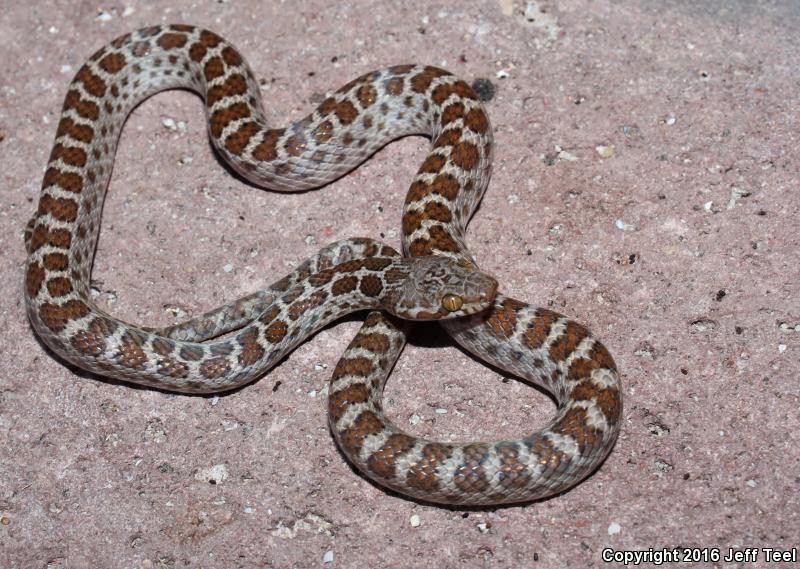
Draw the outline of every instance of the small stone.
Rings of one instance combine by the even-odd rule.
[[[624,124],[620,129],[623,134],[627,137],[639,137],[641,134],[640,129],[634,124]]]
[[[662,437],[668,435],[670,432],[670,428],[662,423],[656,421],[651,423],[647,425],[650,435],[657,437]]]
[[[655,466],[660,472],[665,473],[672,471],[675,468],[671,464],[665,461],[660,459],[655,459]]]
[[[101,22],[105,22],[110,21],[113,17],[113,15],[109,12],[102,10],[100,11],[99,11],[95,18],[95,20]]]
[[[696,320],[691,323],[691,327],[692,331],[700,333],[712,331],[716,328],[716,322],[712,320],[704,318],[701,318]]]
[[[557,152],[556,156],[558,160],[571,161],[577,161],[578,157],[571,153],[564,150],[557,146],[556,148]]]
[[[787,345],[783,344],[779,344],[778,347],[778,352],[781,354],[785,353],[787,349]]]
[[[626,231],[632,231],[636,229],[634,225],[628,224],[621,219],[617,219],[615,222],[615,227],[621,230]]]
[[[595,149],[600,157],[606,159],[614,156],[615,152],[615,146],[611,145],[607,146],[603,145],[598,145]]]
[[[412,527],[418,527],[421,525],[421,521],[419,515],[415,514],[411,515],[413,516],[410,516],[409,522]]]
[[[199,470],[195,475],[194,478],[199,481],[205,481],[215,485],[221,484],[224,481],[229,477],[229,473],[226,464],[219,464],[208,468]]]
[[[159,418],[155,418],[147,422],[145,431],[146,437],[156,443],[163,443],[168,436],[163,423]]]
[[[326,551],[323,557],[323,563],[328,564],[333,562],[334,560],[334,552],[331,550],[327,550],[329,551]]]
[[[413,414],[409,419],[409,423],[413,426],[413,425],[417,425],[421,421],[421,417],[417,414]]]
[[[755,480],[751,479],[750,479],[746,481],[746,485],[750,488],[754,488],[757,486],[757,482]]]
[[[621,525],[616,522],[612,522],[608,527],[607,531],[609,536],[610,535],[614,535],[619,534],[621,530]]]
[[[122,16],[125,17],[132,15],[135,11],[135,9],[131,6],[126,6],[123,11]]]
[[[731,193],[729,201],[726,209],[733,209],[736,205],[739,199],[744,197],[748,197],[751,195],[751,191],[741,189],[734,186],[735,187],[731,187]]]
[[[436,408],[435,411],[436,414],[447,414],[447,409],[441,408]]]
[[[524,13],[524,17],[527,21],[531,22],[535,21],[540,14],[541,10],[536,2],[527,2]]]
[[[183,319],[187,317],[188,313],[179,306],[171,305],[164,306],[165,312],[175,318]]]
[[[166,128],[170,130],[175,131],[177,130],[177,126],[175,121],[173,119],[169,118],[164,118],[166,119],[162,119],[162,125]]]
[[[489,79],[479,78],[474,80],[471,86],[482,102],[487,102],[493,99],[496,92],[496,89],[494,85]]]
[[[232,272],[234,268],[232,264],[229,263],[223,266],[223,271],[226,273],[230,273]]]

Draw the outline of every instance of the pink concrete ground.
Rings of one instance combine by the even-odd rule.
[[[465,2],[181,2],[7,2],[0,13],[1,298],[0,459],[0,567],[600,567],[602,549],[628,550],[669,547],[800,547],[799,396],[800,312],[798,274],[798,31],[800,12],[795,2],[653,1]],[[496,172],[468,236],[479,260],[513,296],[572,315],[595,330],[617,359],[625,384],[625,419],[619,443],[594,477],[566,494],[540,503],[485,511],[436,508],[391,495],[354,474],[337,450],[325,423],[326,380],[358,323],[351,320],[316,335],[265,378],[237,392],[214,398],[176,396],[85,376],[57,362],[36,340],[25,321],[22,303],[23,227],[33,210],[64,94],[72,75],[97,47],[128,30],[165,21],[209,26],[238,45],[261,80],[268,115],[277,126],[306,114],[325,92],[377,66],[418,60],[445,67],[468,79],[489,78],[498,89],[488,108],[496,133]],[[162,325],[245,294],[274,280],[323,244],[352,235],[381,236],[397,246],[402,195],[426,150],[427,141],[415,137],[390,145],[361,168],[322,191],[284,196],[250,187],[227,173],[210,152],[198,97],[175,91],[151,100],[135,111],[123,134],[94,273],[99,305],[132,322]],[[415,433],[450,440],[519,435],[547,420],[554,407],[544,395],[484,368],[431,331],[405,352],[389,384],[386,403],[394,419]]]

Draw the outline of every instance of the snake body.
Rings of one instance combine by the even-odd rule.
[[[538,385],[553,395],[559,408],[550,424],[515,440],[453,444],[425,440],[403,433],[383,415],[381,399],[385,382],[405,343],[405,325],[385,312],[372,311],[334,370],[329,397],[329,419],[332,432],[346,457],[372,480],[410,496],[431,502],[478,505],[528,501],[561,492],[587,477],[610,452],[619,431],[622,403],[619,377],[611,354],[586,328],[558,314],[497,293],[497,281],[480,272],[465,243],[465,229],[489,182],[493,134],[485,112],[470,86],[444,70],[422,65],[398,65],[366,73],[328,96],[313,113],[285,128],[270,129],[264,118],[257,80],[237,50],[215,33],[189,25],[152,26],[121,36],[96,52],[77,73],[66,96],[37,209],[26,230],[27,264],[24,291],[29,320],[39,337],[60,356],[82,368],[116,378],[173,391],[206,393],[231,389],[262,375],[292,348],[326,323],[354,310],[379,309],[410,320],[442,319],[442,325],[461,346],[485,361]],[[143,99],[168,88],[189,88],[204,97],[210,139],[224,160],[248,180],[273,190],[292,191],[319,187],[349,172],[390,140],[410,134],[429,135],[433,144],[407,195],[402,221],[404,257],[386,245],[367,239],[349,239],[329,245],[272,286],[176,326],[155,330],[125,323],[101,311],[90,298],[89,279],[119,133],[130,111]]]

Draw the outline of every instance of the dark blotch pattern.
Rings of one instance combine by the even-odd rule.
[[[544,309],[536,309],[536,318],[529,323],[522,339],[524,345],[532,350],[540,348],[548,338],[552,326],[561,316],[554,312]]]
[[[430,86],[433,81],[437,78],[450,75],[450,73],[441,69],[428,66],[423,72],[416,75],[412,78],[411,83],[412,90],[423,95]]]
[[[483,444],[466,445],[463,450],[464,456],[462,465],[458,467],[453,476],[455,485],[463,492],[469,494],[481,493],[487,490],[490,482],[486,474],[484,463],[488,461],[490,452],[490,446]]]
[[[439,474],[439,466],[452,455],[452,446],[441,443],[427,443],[421,452],[421,459],[409,468],[405,481],[408,486],[418,489],[426,493],[430,493],[440,487]]]
[[[550,347],[550,356],[553,360],[558,361],[564,360],[572,353],[582,340],[589,336],[588,330],[584,327],[572,321],[568,321],[564,332],[557,338],[553,342]]]
[[[364,411],[357,417],[352,426],[340,434],[341,445],[351,454],[355,455],[359,453],[366,437],[380,433],[383,429],[383,425],[378,417],[372,411]]]
[[[264,356],[265,352],[257,341],[258,333],[256,329],[251,327],[238,335],[237,340],[242,347],[242,349],[238,357],[239,364],[243,366],[249,366],[254,364]]]
[[[362,278],[360,286],[360,291],[365,295],[371,297],[378,297],[381,293],[383,289],[383,285],[381,279],[375,276],[368,275]]]
[[[133,330],[129,330],[121,337],[119,350],[116,355],[116,359],[120,365],[128,368],[140,370],[144,368],[147,361],[147,357],[142,347],[146,338],[141,334]]]
[[[585,409],[578,407],[574,407],[565,413],[561,420],[552,429],[555,433],[569,436],[573,438],[577,444],[578,448],[581,453],[585,453],[589,449],[597,446],[600,442],[602,438],[602,432],[590,426],[587,421],[587,413]]]
[[[104,96],[106,92],[107,86],[104,80],[100,77],[92,72],[88,65],[84,65],[76,75],[75,80],[77,82],[81,82],[85,90],[90,94],[96,97],[100,98]]]
[[[343,277],[335,281],[332,286],[331,291],[334,296],[340,296],[351,292],[356,289],[359,280],[353,276],[346,276],[348,277]]]
[[[369,359],[362,357],[345,358],[345,357],[340,359],[334,371],[332,381],[348,376],[365,377],[372,373],[373,369],[373,364]]]
[[[45,271],[39,263],[34,262],[29,264],[26,273],[26,279],[25,283],[27,296],[34,299],[37,296],[45,277]]]
[[[286,323],[280,320],[275,320],[265,329],[265,337],[267,341],[273,344],[277,344],[283,340],[287,333],[288,327]]]
[[[487,326],[494,336],[502,339],[509,338],[514,331],[517,323],[516,312],[526,305],[512,299],[506,299],[501,306],[495,306],[490,313],[486,321]]]
[[[44,325],[52,331],[56,333],[61,332],[66,326],[68,322],[87,316],[90,312],[90,308],[83,301],[77,300],[70,300],[62,305],[58,305],[51,303],[46,303],[41,306],[39,310],[39,317]]]
[[[103,70],[110,74],[115,74],[122,70],[126,63],[125,57],[120,53],[111,53],[101,59],[98,64]]]
[[[188,39],[183,33],[166,33],[157,40],[158,45],[165,50],[177,49],[183,47],[187,43]]]
[[[223,357],[216,357],[205,360],[200,366],[200,372],[206,379],[215,379],[220,377],[229,371],[229,362]]]
[[[363,403],[367,401],[369,397],[369,391],[366,385],[362,384],[354,384],[346,388],[335,392],[329,396],[328,410],[329,409],[330,422],[334,425],[342,418],[351,404],[358,403]]]
[[[378,477],[383,480],[390,480],[394,479],[396,475],[395,468],[397,459],[401,457],[410,451],[414,447],[415,441],[412,437],[401,433],[397,433],[390,436],[381,448],[370,455],[367,461],[367,468]]]

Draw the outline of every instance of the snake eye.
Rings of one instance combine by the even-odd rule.
[[[442,299],[441,304],[446,310],[450,312],[454,312],[460,309],[463,305],[463,298],[460,296],[452,294],[446,294]]]

